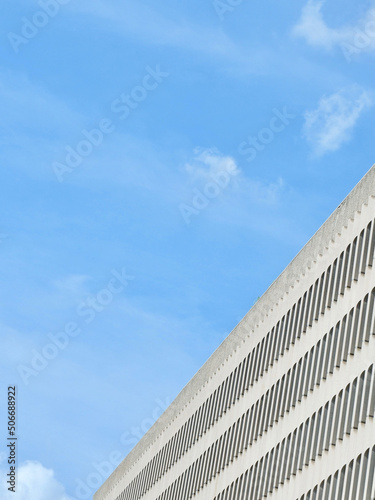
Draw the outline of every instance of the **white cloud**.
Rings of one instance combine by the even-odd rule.
[[[33,461],[28,461],[20,466],[17,472],[17,488],[16,495],[8,491],[7,486],[2,480],[0,488],[0,496],[2,500],[12,500],[16,498],[18,500],[73,500],[65,492],[64,486],[55,479],[53,470],[44,468],[39,462]]]
[[[195,155],[193,161],[189,162],[185,164],[185,169],[191,181],[200,180],[210,181],[213,175],[226,171],[232,172],[232,175],[237,175],[241,172],[235,161],[232,157],[222,155],[217,149],[213,148],[206,149],[200,148],[196,148],[194,151]]]
[[[211,148],[205,149],[197,147],[194,151],[195,155],[192,161],[185,164],[185,170],[188,175],[188,182],[192,184],[205,182],[210,183],[215,176],[221,172],[230,172],[232,180],[230,185],[232,188],[228,192],[232,202],[237,204],[243,195],[247,203],[250,198],[254,203],[265,204],[273,204],[277,202],[281,191],[284,187],[284,182],[281,177],[275,182],[267,182],[250,178],[246,174],[238,165],[236,161],[233,157],[221,153],[215,148]]]
[[[294,27],[293,32],[296,35],[304,38],[310,45],[314,46],[323,47],[330,50],[334,45],[340,41],[341,35],[340,31],[329,28],[323,18],[322,11],[323,1],[315,2],[310,0],[304,8],[303,8],[301,17],[298,24]]]
[[[342,90],[327,97],[322,97],[316,110],[305,112],[304,135],[311,144],[316,154],[321,155],[338,150],[344,142],[350,140],[352,131],[358,120],[363,110],[369,107],[373,104],[372,100],[368,93],[358,87],[352,87]]]
[[[333,28],[329,26],[324,19],[322,10],[325,0],[309,0],[302,10],[302,13],[299,21],[293,29],[293,34],[303,38],[312,46],[330,50],[336,47],[340,47],[349,62],[353,54],[357,54],[364,50],[375,50],[375,8],[370,8],[364,16],[356,22],[350,25]]]

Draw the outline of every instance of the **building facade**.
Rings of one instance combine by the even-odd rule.
[[[276,500],[375,500],[375,274],[374,263],[375,241],[375,168],[374,166],[238,325],[179,395],[176,399],[94,496],[94,500],[203,500],[271,499]]]

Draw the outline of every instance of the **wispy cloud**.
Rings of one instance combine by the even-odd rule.
[[[153,7],[135,0],[129,0],[122,2],[111,0],[83,0],[69,4],[69,9],[77,15],[87,16],[88,21],[87,25],[93,25],[90,18],[95,20],[96,29],[107,31],[114,35],[126,40],[133,40],[142,45],[154,47],[162,46],[165,54],[168,49],[177,50],[196,54],[198,60],[208,60],[210,64],[219,62],[224,64],[219,69],[223,72],[230,72],[231,76],[235,73],[241,75],[270,73],[275,71],[275,66],[279,61],[271,50],[264,46],[255,45],[242,46],[229,35],[219,25],[204,22],[204,16],[195,17],[181,16],[176,9],[163,10],[162,2]]]
[[[63,132],[74,123],[80,123],[84,121],[84,116],[73,110],[64,102],[50,92],[44,86],[33,81],[25,73],[14,71],[6,70],[0,67],[0,102],[2,110],[0,125],[3,131],[7,131],[11,134],[15,129],[18,136],[21,130],[29,135],[35,132],[42,132],[50,136],[53,132],[57,134]]]
[[[301,16],[297,24],[293,29],[293,34],[302,38],[310,45],[330,51],[336,47],[340,47],[349,62],[352,55],[360,52],[364,50],[375,50],[375,7],[370,8],[363,17],[351,24],[333,28],[329,26],[325,20],[322,11],[326,0],[309,0],[302,10]]]
[[[221,172],[231,170],[234,175],[238,175],[240,171],[233,157],[222,155],[216,148],[196,148],[194,151],[194,158],[185,164],[184,168],[188,175],[188,177],[193,182],[197,180],[202,180],[209,181],[215,175]]]
[[[215,206],[211,216],[216,222],[233,224],[233,219],[238,223],[248,225],[249,221],[248,213],[253,213],[255,208],[267,206],[271,207],[277,204],[284,186],[284,182],[281,178],[276,182],[268,182],[251,178],[241,169],[233,157],[221,154],[216,148],[203,149],[197,148],[193,159],[184,165],[186,179],[184,199],[179,205],[180,212],[186,223],[190,224],[193,218],[211,206],[211,201]],[[248,216],[242,217],[237,216],[242,212]],[[236,217],[231,217],[235,213]],[[212,212],[208,209],[207,213]]]
[[[212,181],[212,177],[224,171],[230,171],[234,177],[233,188],[231,195],[233,202],[239,201],[239,196],[244,196],[248,201],[249,197],[253,203],[264,204],[274,204],[279,198],[280,193],[285,183],[281,178],[274,182],[268,182],[260,180],[256,180],[249,177],[244,170],[240,168],[235,158],[228,155],[223,155],[220,151],[215,148],[196,148],[194,160],[186,164],[185,169],[191,181],[199,180],[204,181]]]
[[[34,461],[28,461],[20,466],[17,472],[17,489],[16,496],[17,500],[73,500],[65,492],[63,485],[59,483],[55,476],[54,471],[46,468],[38,462]],[[15,495],[7,490],[6,481],[1,481],[0,490],[2,500],[9,500],[13,499]]]
[[[335,29],[328,27],[323,17],[322,9],[324,2],[323,0],[319,1],[309,0],[307,4],[303,7],[301,17],[299,21],[292,31],[297,36],[304,38],[310,45],[323,48],[330,50],[337,44],[343,41],[344,38],[348,36],[349,32],[348,27],[337,29]]]
[[[86,15],[94,16],[101,19],[101,25],[104,29],[107,21],[107,27],[124,37],[134,37],[140,41],[159,45],[167,45],[182,48],[196,50],[205,53],[224,55],[231,53],[235,50],[235,46],[228,36],[218,29],[213,29],[190,22],[185,19],[177,19],[161,14],[161,8],[155,9],[138,2],[128,1],[123,4],[99,0],[84,0],[71,6],[73,9]]]
[[[34,80],[25,73],[0,67],[0,105],[2,112],[0,118],[0,161],[7,164],[12,168],[18,167],[29,176],[40,177],[46,173],[50,175],[51,171],[45,165],[48,161],[59,153],[62,141],[67,141],[67,137],[74,136],[74,130],[80,130],[87,122],[87,117],[71,107],[67,102],[55,95],[45,85]]]
[[[316,109],[305,113],[304,135],[311,144],[314,151],[318,156],[338,150],[344,143],[350,140],[352,132],[362,112],[373,104],[372,97],[364,90],[356,86],[348,88],[342,90],[329,96],[322,97]]]

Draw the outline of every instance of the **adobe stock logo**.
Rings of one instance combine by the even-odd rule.
[[[21,18],[22,24],[20,34],[9,32],[7,36],[10,43],[15,53],[19,52],[21,46],[26,45],[37,36],[41,29],[48,25],[51,19],[57,16],[60,11],[61,6],[70,3],[71,0],[39,0],[38,5],[40,6],[41,10],[36,11],[30,18],[24,17]]]

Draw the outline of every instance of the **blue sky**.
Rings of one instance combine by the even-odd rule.
[[[371,70],[375,51],[375,6],[373,1],[268,3],[244,0],[231,8],[229,0],[200,2],[100,0],[5,1],[1,18],[0,71],[0,160],[2,164],[0,238],[1,382],[1,474],[7,473],[6,436],[6,387],[18,386],[18,483],[17,500],[78,500],[90,497],[115,466],[176,395],[371,166],[373,162],[374,87]],[[2,480],[0,488],[1,498],[9,498]]]

